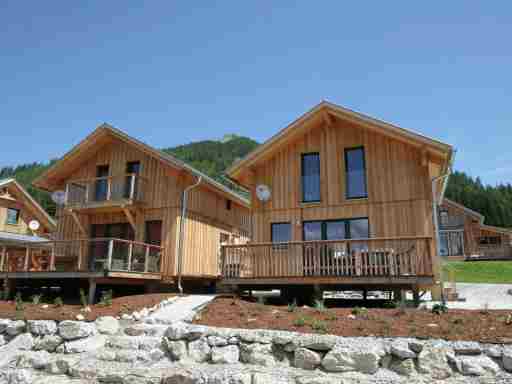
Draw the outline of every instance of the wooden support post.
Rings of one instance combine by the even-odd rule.
[[[5,271],[5,262],[7,250],[6,246],[3,246],[2,249],[0,264],[0,271]]]
[[[132,213],[129,209],[124,206],[122,206],[123,211],[134,231],[135,233],[136,231],[136,222],[134,217]]]
[[[86,182],[85,195],[85,203],[87,204],[89,200],[89,192],[90,188],[89,186],[89,182]]]
[[[71,215],[75,223],[79,229],[82,235],[82,236],[86,237],[87,235],[87,233],[85,229],[79,219],[78,215],[73,210],[69,209],[68,210],[69,214]]]
[[[68,205],[69,193],[69,183],[66,184],[65,195],[65,200],[64,198],[65,203],[63,204]]]
[[[107,270],[110,271],[111,271],[112,267],[112,260],[114,244],[114,240],[110,239],[112,240],[109,240],[108,252],[107,265]]]
[[[107,193],[106,200],[109,201],[111,200],[111,186],[112,180],[109,176],[107,179]]]
[[[130,243],[128,247],[128,261],[127,270],[130,271],[131,271],[132,262],[133,248],[133,243]]]
[[[83,253],[82,246],[82,242],[80,241],[78,241],[78,258],[77,267],[77,271],[80,271],[81,269],[83,255],[81,254]]]
[[[26,251],[24,265],[24,270],[25,272],[28,271],[29,258],[30,254],[30,248],[28,247],[26,247]]]
[[[56,243],[53,243],[52,245],[50,261],[50,271],[54,271],[55,269],[55,251]]]
[[[144,271],[145,272],[147,273],[149,268],[149,255],[150,251],[149,246],[146,246],[145,256]]]
[[[134,174],[131,175],[130,190],[130,199],[133,200],[135,196],[135,187],[136,175]]]
[[[89,305],[93,305],[96,294],[96,281],[94,278],[90,278],[89,281],[88,303]]]

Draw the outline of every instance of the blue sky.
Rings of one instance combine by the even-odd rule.
[[[38,1],[4,0],[0,6],[0,138],[0,167],[59,157],[104,120],[157,147],[164,147],[236,133],[262,141],[323,99],[333,102],[448,142],[458,149],[456,168],[481,177],[485,183],[512,182],[512,2],[459,1],[399,2],[371,2],[207,1],[123,1]]]

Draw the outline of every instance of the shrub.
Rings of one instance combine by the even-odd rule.
[[[62,298],[59,296],[54,299],[53,304],[58,307],[60,307],[64,305]]]
[[[297,307],[297,301],[294,299],[292,303],[288,304],[287,308],[288,312],[292,313],[296,311]]]
[[[323,312],[326,311],[326,306],[325,308],[324,301],[322,300],[315,300],[314,305],[315,310],[319,312]]]
[[[35,294],[31,296],[31,298],[32,304],[37,305],[42,301],[42,294]]]
[[[314,319],[311,325],[312,329],[323,333],[327,332],[328,328],[327,323],[321,320],[318,320]]]
[[[332,312],[327,315],[327,320],[330,321],[335,321],[337,320],[337,316],[336,313]]]
[[[21,294],[20,292],[17,292],[15,297],[15,301],[16,319],[19,320],[23,320],[24,316],[24,305]]]
[[[387,301],[383,303],[383,307],[389,309],[394,309],[398,307],[398,303],[394,301],[390,300]]]
[[[306,322],[306,320],[303,316],[297,318],[293,321],[293,325],[298,326],[296,327],[301,327],[305,326]]]
[[[106,290],[108,291],[103,291],[99,302],[98,305],[103,306],[112,306],[112,302],[113,294],[112,290]]]
[[[512,323],[512,314],[508,314],[506,317],[505,322],[506,325],[511,325]]]
[[[447,312],[448,310],[448,308],[446,304],[442,303],[440,304],[435,304],[432,308],[432,313],[439,315],[440,315]]]
[[[82,307],[86,308],[88,305],[88,298],[85,293],[84,289],[80,289],[80,300]]]
[[[355,316],[359,317],[368,318],[368,309],[364,307],[356,307],[352,309],[351,313]]]

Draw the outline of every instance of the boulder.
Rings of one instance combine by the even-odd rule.
[[[28,320],[27,325],[28,331],[37,336],[52,335],[57,332],[57,325],[55,321],[49,320]]]
[[[96,330],[94,324],[80,321],[65,320],[59,323],[58,328],[59,335],[66,340],[73,340],[77,339],[84,338],[94,335]]]
[[[211,355],[211,349],[206,339],[200,339],[193,341],[188,344],[188,349],[189,357],[194,361],[200,363],[205,362],[209,360]]]
[[[504,369],[509,372],[512,372],[512,347],[506,347],[508,348],[504,348],[502,354],[502,361]]]
[[[15,337],[11,342],[0,348],[0,371],[11,363],[17,360],[18,355],[23,351],[28,351],[32,349],[34,344],[33,338],[30,333],[25,333]]]
[[[5,330],[6,333],[11,336],[16,336],[20,334],[25,332],[26,326],[25,322],[21,320],[16,320],[18,321],[13,321],[8,324]]]
[[[115,360],[119,362],[132,363],[136,361],[138,356],[137,351],[127,350],[120,350],[116,351],[116,356]]]
[[[495,358],[501,358],[503,354],[503,347],[499,345],[495,345],[490,344],[483,346],[483,353],[490,357]]]
[[[1,334],[5,332],[7,327],[9,326],[12,321],[8,319],[0,319],[0,334]]]
[[[390,350],[391,354],[401,359],[412,359],[416,358],[416,353],[409,348],[409,343],[398,340],[399,341],[394,341],[391,345]]]
[[[187,358],[188,354],[187,349],[187,343],[184,341],[174,341],[164,338],[164,343],[167,350],[172,360],[177,361],[179,361]]]
[[[277,362],[275,357],[272,352],[272,345],[268,344],[261,344],[256,343],[252,344],[240,344],[240,357],[241,361],[250,364],[265,366],[274,366]]]
[[[208,339],[208,344],[213,347],[220,347],[228,345],[228,341],[225,338],[217,336],[208,336],[207,341]]]
[[[15,369],[17,370],[13,370],[8,373],[8,378],[7,383],[12,384],[31,384],[34,382],[34,378],[33,374],[30,370],[26,369]]]
[[[386,354],[381,344],[376,342],[369,343],[365,340],[350,339],[348,337],[345,342],[336,344],[334,348],[326,355],[322,361],[322,365],[325,370],[331,372],[343,372],[354,371],[369,374],[374,374],[379,368],[379,360]]]
[[[106,340],[106,336],[102,335],[96,335],[90,337],[69,341],[64,344],[64,352],[70,354],[88,352],[96,350],[105,346]]]
[[[238,346],[234,345],[227,345],[229,346],[212,347],[211,352],[211,361],[216,364],[233,364],[239,362],[240,354]]]
[[[433,379],[440,380],[446,379],[452,375],[452,371],[448,363],[447,355],[454,352],[446,347],[429,345],[424,347],[418,356],[418,371],[421,373],[430,375]]]
[[[63,374],[68,374],[70,367],[77,363],[77,360],[74,358],[59,356],[53,360],[46,366],[45,370],[46,372],[54,375]]]
[[[28,351],[19,355],[17,361],[16,366],[19,368],[23,368],[44,369],[51,361],[51,356],[48,352],[44,351]]]
[[[451,343],[451,346],[455,353],[461,355],[478,355],[482,353],[482,349],[479,343],[470,341],[456,341]]]
[[[183,370],[176,370],[163,375],[165,376],[162,379],[162,384],[205,384],[202,375],[196,370],[189,369]]]
[[[407,358],[409,359],[401,360],[397,360],[392,362],[389,368],[391,370],[401,375],[406,376],[410,376],[414,375],[415,371],[415,364],[413,359],[411,358]]]
[[[328,351],[332,349],[335,345],[339,338],[337,336],[327,335],[304,335],[298,339],[298,344],[300,347],[318,351]]]
[[[304,348],[297,348],[294,353],[294,366],[301,369],[309,370],[313,370],[317,368],[321,363],[322,359],[320,354],[311,350]]]
[[[490,357],[484,355],[482,356],[460,356],[448,355],[450,361],[457,369],[461,374],[468,376],[482,376],[488,374],[496,375],[499,372],[500,368]]]
[[[309,376],[297,377],[296,380],[296,384],[343,384],[342,380],[338,378],[329,377],[325,377],[318,374],[317,374],[313,376]]]
[[[112,335],[116,334],[119,330],[119,322],[115,317],[109,316],[101,316],[103,317],[99,317],[95,320],[95,324],[97,331],[101,334]]]
[[[127,327],[124,329],[124,333],[130,336],[139,336],[144,335],[144,328],[141,327],[136,325],[131,326]]]
[[[1,335],[0,333],[0,347],[5,345],[6,343],[7,345],[7,340],[4,335]]]
[[[408,343],[408,348],[417,353],[419,353],[422,351],[424,344],[424,343],[418,340],[410,340]]]
[[[37,350],[44,350],[50,352],[54,352],[59,345],[62,344],[63,340],[60,336],[56,335],[45,335],[45,336],[37,338],[34,339],[34,349]]]
[[[150,360],[155,362],[159,361],[163,359],[165,355],[163,351],[160,349],[154,349],[150,351],[149,352],[149,356]]]
[[[209,384],[252,384],[252,374],[245,372],[234,371],[226,370],[214,372],[208,375],[207,382]]]
[[[295,380],[289,379],[287,377],[283,375],[263,373],[256,373],[253,375],[253,379],[252,384],[290,384],[295,383]]]
[[[188,327],[187,324],[180,322],[175,322],[170,325],[165,333],[165,337],[173,341],[181,340],[185,339],[188,331]]]
[[[161,348],[162,346],[162,338],[158,337],[140,337],[139,340],[139,348],[140,350],[149,351],[155,348]]]
[[[107,345],[112,348],[117,349],[139,349],[140,343],[140,339],[135,337],[115,336],[110,336],[107,340]]]

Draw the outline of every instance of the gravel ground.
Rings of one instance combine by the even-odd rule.
[[[483,309],[512,310],[512,295],[508,294],[508,290],[512,290],[512,284],[484,284],[462,283],[457,283],[456,288],[459,296],[466,301],[448,302],[448,307],[456,309]],[[428,302],[425,305],[430,308],[435,302]]]

